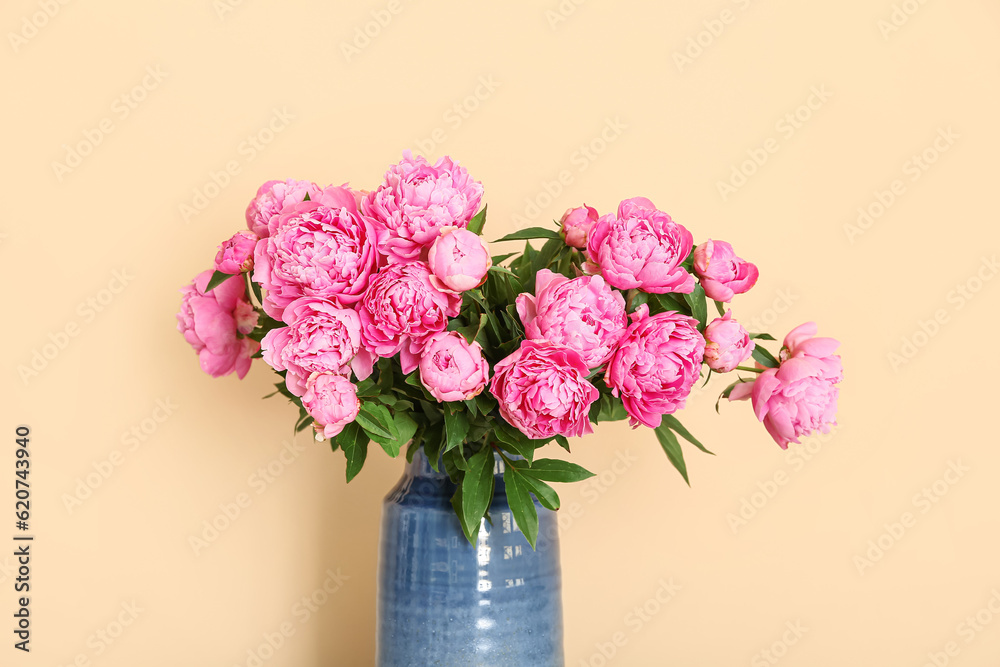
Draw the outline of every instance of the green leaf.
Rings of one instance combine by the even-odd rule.
[[[505,465],[504,477],[507,499],[514,519],[518,527],[525,536],[530,546],[534,549],[537,541],[538,525],[537,511],[530,494],[531,489],[524,481],[519,471],[511,465]]]
[[[554,489],[544,482],[524,475],[521,479],[531,492],[545,508],[555,511],[559,509],[560,505],[560,501],[558,495]]]
[[[484,415],[489,415],[492,411],[498,407],[496,400],[490,392],[485,390],[478,394],[475,399],[479,408],[480,413]]]
[[[488,509],[494,493],[494,457],[492,448],[484,447],[481,451],[474,455],[468,460],[469,468],[462,481],[462,503],[461,514],[463,526],[479,526],[482,518]],[[471,535],[466,531],[466,536],[472,539]]]
[[[492,256],[492,263],[495,265],[499,265],[504,261],[514,256],[520,254],[516,252],[499,255]]]
[[[525,475],[542,481],[566,483],[580,481],[593,477],[593,473],[576,464],[556,459],[538,459],[532,463],[531,468],[525,468],[520,471]]]
[[[687,470],[680,444],[675,435],[666,425],[662,424],[654,430],[657,437],[668,458],[684,479],[686,483],[690,486]]]
[[[359,473],[365,462],[369,440],[362,429],[355,421],[346,426],[338,438],[338,442],[343,450],[347,461],[346,476],[348,483]]]
[[[707,302],[704,288],[700,284],[696,284],[694,290],[689,294],[684,294],[683,297],[685,301],[691,309],[692,316],[699,322],[699,329],[704,329],[707,323],[708,312],[707,309]]]
[[[776,339],[771,335],[767,333],[752,333],[748,335],[752,339],[764,340],[769,341],[775,341]]]
[[[717,413],[719,413],[719,405],[722,399],[726,398],[727,399],[729,398],[734,388],[739,384],[746,382],[753,382],[753,380],[746,380],[742,379],[736,381],[731,384],[722,392],[717,400],[715,407]]]
[[[466,327],[459,327],[457,330],[466,340],[471,345],[479,335],[480,331],[487,325],[489,317],[485,314],[481,314],[478,321]]]
[[[708,454],[715,455],[710,451],[701,444],[681,423],[674,415],[663,415],[663,420],[661,424],[666,426],[702,451]]]
[[[752,354],[753,359],[762,365],[769,368],[776,368],[780,365],[778,360],[768,351],[764,348],[760,346],[756,346]]]
[[[508,241],[538,239],[559,239],[561,238],[558,232],[551,229],[539,227],[530,227],[513,233],[506,236],[493,242],[495,243]]]
[[[467,415],[464,410],[458,410],[453,413],[449,410],[445,410],[444,415],[446,434],[446,443],[444,451],[447,451],[462,444],[467,436],[470,426]]]
[[[570,452],[570,446],[569,442],[567,438],[561,435],[556,435],[555,440],[560,446],[568,452]]]
[[[467,226],[468,230],[478,235],[482,233],[486,220],[487,206],[484,206],[469,222]]]
[[[501,418],[498,422],[494,434],[500,442],[501,447],[505,450],[522,457],[526,460],[528,465],[531,465],[534,453],[534,446],[530,439],[515,427],[511,425]]]
[[[435,471],[440,472],[439,465],[439,461],[444,440],[444,426],[442,421],[438,423],[429,425],[425,430],[423,441],[424,452],[431,466]]]
[[[481,520],[471,524],[467,523],[463,512],[464,496],[462,486],[458,485],[451,499],[451,505],[460,522],[463,532],[472,546],[476,546],[481,523]]]
[[[658,306],[657,312],[675,311],[680,312],[685,312],[688,306],[685,300],[677,295],[672,294],[650,294],[651,301],[655,301]]]
[[[356,418],[356,422],[371,436],[377,436],[391,440],[397,439],[398,433],[395,428],[394,422],[391,414],[385,406],[378,403],[362,402],[360,411]]]
[[[641,306],[648,303],[650,296],[648,293],[639,290],[635,290],[628,305],[629,305],[628,312],[633,312]]]
[[[204,291],[206,294],[222,283],[238,274],[229,274],[216,270],[210,279]]]

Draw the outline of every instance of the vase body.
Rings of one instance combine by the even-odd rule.
[[[421,450],[406,467],[403,477],[384,500],[378,570],[376,664],[380,667],[560,667],[564,664],[558,532],[555,514],[537,505],[540,533],[533,551],[513,520],[507,501],[502,477],[503,465],[498,458],[494,469],[496,488],[490,510],[491,524],[483,520],[475,547],[466,540],[450,502],[455,487],[444,472],[434,472]]]

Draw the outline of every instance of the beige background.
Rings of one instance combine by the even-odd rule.
[[[601,475],[595,482],[562,488],[567,665],[656,665],[924,665],[929,653],[960,667],[993,666],[1000,655],[1000,618],[987,605],[1000,587],[995,376],[998,289],[990,263],[1000,244],[996,208],[1000,7],[988,0],[802,2],[751,0],[544,3],[239,1],[9,0],[0,11],[5,98],[0,261],[5,296],[2,489],[2,544],[11,539],[14,426],[27,423],[33,429],[33,653],[23,656],[5,630],[0,665],[239,666],[285,622],[295,631],[264,665],[368,665],[373,657],[375,547],[381,500],[402,468],[379,452],[350,487],[343,483],[344,460],[303,437],[280,459],[295,414],[279,400],[262,401],[273,375],[261,365],[244,380],[208,378],[174,327],[180,287],[210,264],[216,245],[241,226],[247,201],[264,179],[295,177],[371,188],[405,147],[456,156],[486,185],[490,237],[549,220],[584,201],[606,212],[628,196],[647,196],[702,238],[725,238],[762,269],[758,287],[736,301],[736,316],[778,335],[811,318],[841,341],[846,371],[838,432],[788,456],[774,445],[743,403],[712,410],[721,379],[693,397],[683,419],[719,456],[688,452],[693,489],[673,471],[651,433],[608,424],[574,446],[576,460]],[[251,503],[198,553],[189,541],[244,493]],[[767,161],[725,198],[718,189],[749,156],[771,149]],[[0,555],[0,614],[9,621],[14,601],[10,556]],[[339,575],[339,590],[307,616],[297,604],[323,585],[329,571]],[[893,202],[865,228],[850,226],[898,181]],[[68,173],[53,166],[83,141],[86,158]],[[358,36],[374,13],[386,22],[366,44]],[[760,505],[745,524],[732,524],[744,500]],[[230,162],[239,170],[218,189],[209,184]],[[868,566],[860,561],[880,539],[886,553]],[[665,604],[655,598],[670,580],[681,589]],[[66,499],[80,489],[90,496],[68,508]],[[22,378],[36,351],[38,374]],[[927,150],[925,171],[912,161]]]

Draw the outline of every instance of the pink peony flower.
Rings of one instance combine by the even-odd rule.
[[[224,273],[233,274],[243,273],[252,269],[254,262],[253,255],[258,239],[257,235],[249,231],[239,231],[221,245],[215,259],[215,269]]]
[[[314,373],[350,374],[352,368],[359,379],[365,379],[372,373],[374,356],[362,346],[360,318],[355,310],[341,307],[326,299],[315,297],[301,297],[284,309],[284,320],[288,326],[270,330],[261,342],[263,360],[277,371],[287,371],[285,378],[289,391],[297,396],[303,395],[307,378]]]
[[[651,201],[645,198],[638,197],[621,201],[616,215],[602,216],[591,229],[587,249],[590,261],[597,266],[608,283],[620,289],[638,288],[648,293],[691,293],[695,286],[695,279],[681,265],[691,251],[694,240],[690,232],[664,212],[657,210]]]
[[[490,390],[499,402],[499,410],[504,419],[532,439],[543,439],[558,435],[570,437],[592,433],[589,415],[590,405],[599,398],[599,392],[586,378],[588,369],[579,353],[564,346],[546,341],[524,340],[516,351],[496,364]]]
[[[468,343],[463,335],[457,332],[441,332],[428,337],[424,345],[419,364],[421,383],[439,402],[461,401],[473,398],[481,392],[489,380],[489,364],[483,356],[481,347],[477,342]]]
[[[358,213],[354,194],[345,188],[330,186],[315,200],[286,207],[271,225],[271,236],[258,242],[255,251],[255,267],[253,279],[268,291],[262,304],[266,313],[276,319],[281,319],[284,308],[302,296],[325,297],[342,306],[348,307],[360,300],[377,265],[378,256],[374,246],[374,230],[372,224]]]
[[[259,344],[252,339],[243,337],[254,329],[259,315],[245,297],[245,280],[235,277],[226,280],[206,294],[205,289],[214,272],[209,270],[198,275],[191,284],[181,290],[183,297],[180,311],[177,315],[178,327],[185,339],[198,352],[201,369],[216,378],[235,372],[241,380],[249,371],[252,356],[259,348]]]
[[[337,374],[313,373],[306,379],[302,403],[308,413],[315,421],[314,428],[318,436],[332,438],[338,435],[346,425],[354,421],[360,410],[360,402],[357,396],[357,387],[345,376]]]
[[[422,346],[429,337],[446,329],[449,318],[459,316],[462,297],[437,290],[430,281],[431,272],[425,261],[408,264],[391,264],[381,269],[372,279],[358,310],[361,319],[363,340],[366,347],[379,357],[391,357],[400,351],[402,371],[408,374],[417,367]]]
[[[758,278],[758,270],[756,266],[737,257],[731,245],[727,242],[709,240],[697,247],[694,251],[693,267],[708,297],[720,302],[729,302],[734,295],[744,293],[753,287]]]
[[[727,311],[723,317],[715,319],[705,327],[704,335],[706,342],[704,359],[709,368],[718,372],[729,372],[751,357],[753,351],[756,347],[745,328],[735,320],[731,319],[731,311]]]
[[[463,292],[478,287],[484,283],[492,263],[488,245],[480,236],[466,229],[455,227],[443,227],[439,236],[429,248],[428,262],[433,274],[430,279],[434,285],[443,291]]]
[[[465,227],[477,211],[483,194],[483,186],[449,157],[443,157],[432,166],[421,156],[414,158],[409,151],[404,151],[402,161],[388,169],[382,185],[363,199],[362,210],[376,221],[378,230],[378,248],[393,264],[426,258],[426,249],[438,236],[442,228],[450,226]]]
[[[587,368],[595,368],[604,364],[610,357],[626,330],[628,323],[625,300],[621,293],[613,289],[599,276],[585,276],[571,279],[544,269],[537,274],[535,296],[526,293],[517,296],[517,309],[525,330],[526,338],[532,340],[547,340],[570,348],[580,353]]]
[[[698,322],[692,318],[672,311],[650,316],[646,305],[642,305],[631,314],[633,322],[608,363],[605,379],[615,396],[620,396],[629,415],[631,425],[636,428],[640,423],[652,428],[660,426],[662,415],[674,413],[683,407],[686,399],[699,376],[706,342],[698,330]]]
[[[766,369],[752,382],[737,384],[730,394],[730,401],[750,398],[757,418],[782,449],[787,449],[788,442],[799,443],[799,438],[817,431],[828,433],[831,425],[835,425],[839,391],[836,385],[844,378],[841,357],[833,354],[840,344],[835,338],[814,337],[817,331],[815,323],[809,322],[795,328],[785,337],[779,357],[780,367]]]
[[[246,218],[249,229],[260,238],[268,237],[270,224],[286,206],[302,203],[307,195],[312,199],[317,199],[323,190],[314,183],[308,181],[291,179],[283,181],[275,180],[269,181],[260,186],[255,197],[250,203],[246,211]]]
[[[598,212],[593,207],[585,206],[568,209],[560,219],[561,233],[567,245],[580,249],[586,248],[590,231],[599,218]]]

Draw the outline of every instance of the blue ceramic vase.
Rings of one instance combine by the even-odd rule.
[[[475,548],[465,537],[450,503],[455,487],[444,472],[435,473],[421,449],[407,466],[400,481],[384,500],[378,570],[376,664],[380,667],[560,667],[564,664],[560,568],[556,515],[536,504],[540,522],[536,550],[532,550],[514,522],[505,494],[502,462],[498,457],[495,469],[496,490],[490,509],[493,525],[483,520]]]

